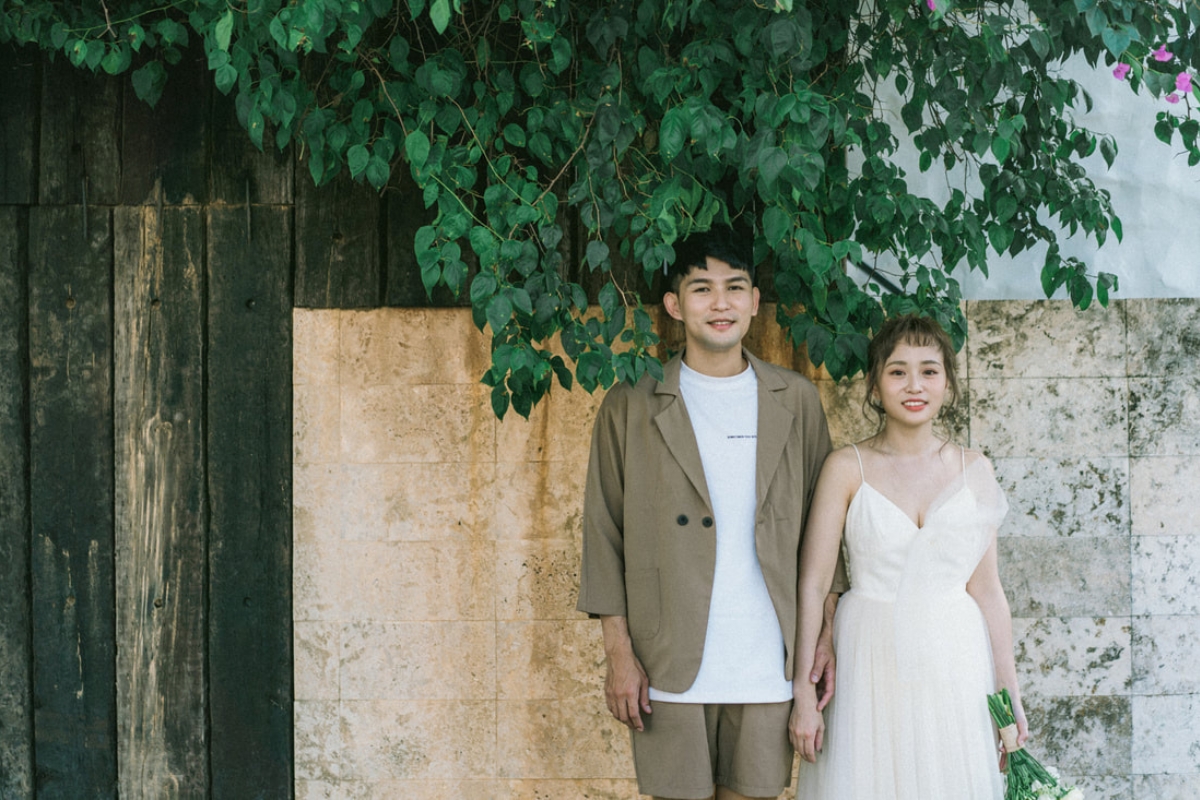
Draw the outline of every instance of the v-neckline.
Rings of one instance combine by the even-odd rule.
[[[935,499],[921,516],[924,522],[919,523],[910,517],[907,512],[885,494],[874,486],[863,477],[860,485],[869,489],[876,495],[881,498],[911,524],[913,528],[919,532],[926,530],[931,515],[945,505],[953,498],[957,496],[966,486],[966,482],[961,474],[947,484],[935,495]],[[946,494],[954,482],[961,482],[959,488],[947,495]],[[937,499],[943,497],[945,494],[945,499],[938,504]]]

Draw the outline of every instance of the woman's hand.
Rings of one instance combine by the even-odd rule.
[[[822,750],[825,725],[822,713],[817,710],[817,701],[815,688],[811,683],[806,688],[802,688],[794,698],[793,707],[789,721],[789,737],[793,746],[803,759],[811,763],[815,763],[817,754]]]
[[[1011,699],[1014,722],[1017,731],[1016,742],[1018,749],[1023,748],[1029,736],[1027,719],[1019,697],[1012,697]],[[1006,772],[1008,752],[1002,741],[1000,748],[999,768],[1001,772]]]

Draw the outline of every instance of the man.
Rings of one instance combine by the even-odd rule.
[[[630,727],[639,789],[658,798],[728,800],[777,797],[790,782],[793,753],[787,731],[796,647],[798,557],[804,518],[821,465],[831,445],[816,387],[794,372],[762,362],[741,347],[759,302],[749,247],[726,230],[691,237],[678,248],[663,307],[684,326],[685,350],[665,364],[662,383],[647,376],[635,385],[616,385],[604,400],[594,427],[585,499],[583,555],[578,609],[601,618],[607,664],[606,701],[613,716]],[[795,676],[796,681],[825,679],[822,707],[833,693],[832,649],[825,631],[813,676]],[[846,588],[842,570],[833,591]]]

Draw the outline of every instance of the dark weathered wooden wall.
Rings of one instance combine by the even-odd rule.
[[[87,74],[27,51],[0,45],[0,797],[10,800],[53,798],[288,798],[292,793],[291,424],[291,308],[428,305],[411,252],[411,236],[428,214],[401,186],[382,195],[348,180],[317,190],[288,154],[256,152],[237,123],[232,101],[213,92],[202,58],[189,58],[171,70],[168,91],[154,110],[136,99],[126,79]]]

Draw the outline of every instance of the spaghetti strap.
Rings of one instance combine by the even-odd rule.
[[[852,446],[856,454],[860,468],[860,478],[865,484],[865,474],[862,463],[861,459],[861,455],[857,446],[857,445],[852,443],[851,447]]]
[[[962,471],[965,476],[965,446],[960,445],[960,449],[962,464]]]

